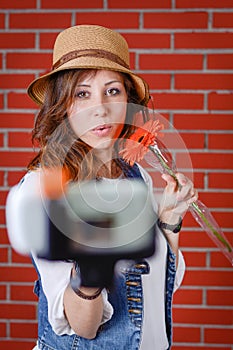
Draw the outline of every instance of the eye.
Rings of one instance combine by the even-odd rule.
[[[107,97],[108,96],[114,96],[120,94],[120,90],[117,88],[110,88],[108,89],[107,89],[105,93]]]
[[[82,90],[83,91],[78,91],[75,95],[76,98],[85,99],[83,98],[88,98],[90,94],[88,91]]]

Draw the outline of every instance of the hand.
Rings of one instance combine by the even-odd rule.
[[[180,217],[184,216],[188,208],[191,203],[197,200],[198,196],[197,191],[194,187],[192,181],[182,174],[178,172],[176,175],[178,182],[171,176],[167,174],[163,174],[162,177],[167,183],[160,202],[159,207],[159,214],[160,220],[169,224],[174,224],[178,223]]]

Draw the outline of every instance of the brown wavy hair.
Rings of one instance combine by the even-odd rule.
[[[75,180],[93,179],[106,175],[106,167],[96,157],[91,147],[76,136],[69,122],[67,112],[74,101],[77,84],[86,76],[95,75],[97,71],[88,69],[80,70],[67,70],[59,72],[51,76],[49,81],[44,103],[37,117],[34,128],[32,132],[32,141],[34,145],[39,146],[40,150],[36,156],[28,165],[28,170],[34,170],[42,166],[49,167],[61,167],[65,169],[70,179]],[[144,109],[140,103],[140,99],[130,76],[123,73],[118,73],[123,76],[124,84],[128,98],[128,103],[126,121],[119,139],[127,138],[131,135],[135,128],[133,125],[133,117],[138,111],[138,109]],[[116,157],[112,161],[112,169],[122,169],[122,164],[117,158],[118,141],[115,145]]]

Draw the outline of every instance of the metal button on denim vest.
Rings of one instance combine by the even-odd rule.
[[[37,270],[39,278],[35,285],[34,291],[39,296],[38,309],[38,348],[44,350],[136,350],[140,350],[142,324],[143,320],[143,292],[141,274],[149,274],[149,266],[147,261],[143,260],[132,263],[132,265],[120,270],[114,277],[113,287],[109,292],[109,301],[115,310],[111,319],[100,327],[96,337],[91,340],[80,337],[75,334],[71,336],[67,335],[58,336],[53,330],[48,320],[48,307],[47,300],[42,287],[40,276]],[[175,276],[175,257],[168,245],[168,253],[166,277],[166,326],[169,343],[171,345],[171,328],[172,318],[171,314],[172,298]],[[137,165],[124,172],[128,178],[142,178]]]

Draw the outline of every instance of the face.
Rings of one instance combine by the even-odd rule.
[[[127,94],[124,85],[123,77],[118,73],[113,71],[97,70],[96,74],[88,76],[79,82],[76,88],[75,100],[68,113],[71,125],[77,136],[86,143],[88,144],[98,152],[103,154],[107,152],[112,152],[113,145],[120,134],[124,125],[126,116],[127,102]]]

